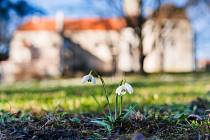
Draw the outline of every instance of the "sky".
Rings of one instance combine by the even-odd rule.
[[[104,18],[119,17],[123,16],[122,3],[123,0],[26,0],[30,3],[44,10],[45,14],[45,15],[42,16],[52,17],[55,15],[56,11],[63,11],[65,16],[64,17],[77,19],[78,18],[85,18],[89,17],[94,18],[102,17]],[[186,13],[191,23],[191,24],[193,31],[196,35],[196,43],[195,41],[196,49],[196,55],[198,59],[204,58],[206,59],[210,59],[210,23],[210,12],[210,8],[204,3],[200,0],[200,1],[197,5],[191,6],[187,8]],[[144,15],[147,16],[148,12],[156,8],[155,0],[144,0]],[[164,4],[165,3],[172,3],[180,7],[187,3],[185,2],[188,0],[162,0]]]

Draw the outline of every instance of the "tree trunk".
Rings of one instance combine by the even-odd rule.
[[[143,4],[142,0],[140,0],[140,13],[138,19],[138,26],[137,31],[139,38],[139,50],[140,54],[139,58],[140,68],[140,74],[145,74],[144,67],[144,62],[145,56],[143,50],[143,37],[142,33],[143,25],[145,21],[144,17],[143,16]]]
[[[145,74],[144,67],[144,62],[145,56],[143,50],[143,39],[142,30],[144,22],[144,19],[141,17],[140,16],[138,22],[139,24],[137,30],[137,31],[139,38],[139,48],[138,46],[139,50],[139,58],[140,70],[140,74]]]

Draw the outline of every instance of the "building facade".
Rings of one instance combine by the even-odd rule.
[[[145,22],[143,29],[143,34],[144,38],[143,43],[145,59],[144,64],[144,70],[149,73],[160,72],[192,72],[194,69],[194,63],[195,65],[194,59],[193,36],[191,27],[189,21],[186,16],[184,9],[178,8],[172,5],[163,5],[160,9],[153,14],[150,19]]]
[[[62,12],[58,12],[54,18],[32,18],[20,26],[14,34],[10,44],[10,56],[8,60],[1,63],[3,79],[6,81],[24,80],[33,78],[58,77],[62,75],[67,76],[74,76],[76,72],[87,72],[92,69],[105,74],[110,74],[122,72],[138,72],[140,68],[139,61],[140,54],[139,49],[140,40],[136,31],[133,27],[128,27],[125,17],[103,18],[88,18],[74,19],[66,18]],[[166,72],[189,72],[193,71],[194,65],[194,56],[192,39],[193,39],[191,27],[183,9],[177,8],[172,5],[164,5],[151,15],[145,23],[142,30],[143,38],[143,52],[145,56],[144,63],[144,70],[149,73]],[[125,0],[124,3],[130,3],[124,6],[125,11],[125,15],[134,19],[138,16],[138,6],[133,9],[130,0]],[[133,0],[134,3],[138,4],[140,0]],[[137,20],[131,20],[136,22]]]

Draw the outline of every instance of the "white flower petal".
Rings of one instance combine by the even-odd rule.
[[[115,93],[119,95],[121,90],[121,86],[118,86],[115,92],[117,92]]]
[[[88,75],[83,76],[82,81],[83,84],[89,81],[90,79],[91,81],[91,75],[88,74]]]
[[[90,74],[83,76],[82,81],[83,84],[87,82],[93,82],[91,83],[96,84],[96,78]]]
[[[92,76],[91,75],[91,80],[93,84],[96,84],[96,78]]]
[[[121,95],[122,88],[124,88],[122,86],[118,86],[116,90],[116,94],[119,95]]]
[[[126,87],[123,85],[119,86],[116,90],[116,94],[120,96],[121,95],[125,95],[127,91]]]
[[[121,95],[125,95],[127,92],[124,90],[122,90],[121,93]]]
[[[128,93],[131,94],[133,93],[133,88],[130,84],[126,83],[124,85]]]

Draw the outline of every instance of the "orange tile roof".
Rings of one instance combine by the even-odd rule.
[[[78,20],[66,19],[64,21],[64,30],[90,30],[88,29],[95,30],[119,30],[127,26],[125,19],[123,18],[113,18],[111,19],[76,19]],[[42,30],[55,31],[56,29],[56,21],[52,19],[46,19],[42,18],[44,19],[34,20],[36,21],[30,20],[19,26],[17,30]]]
[[[18,27],[17,30],[44,30],[55,31],[56,27],[56,22],[53,20],[44,19],[40,19],[38,20],[31,20],[26,22]]]

